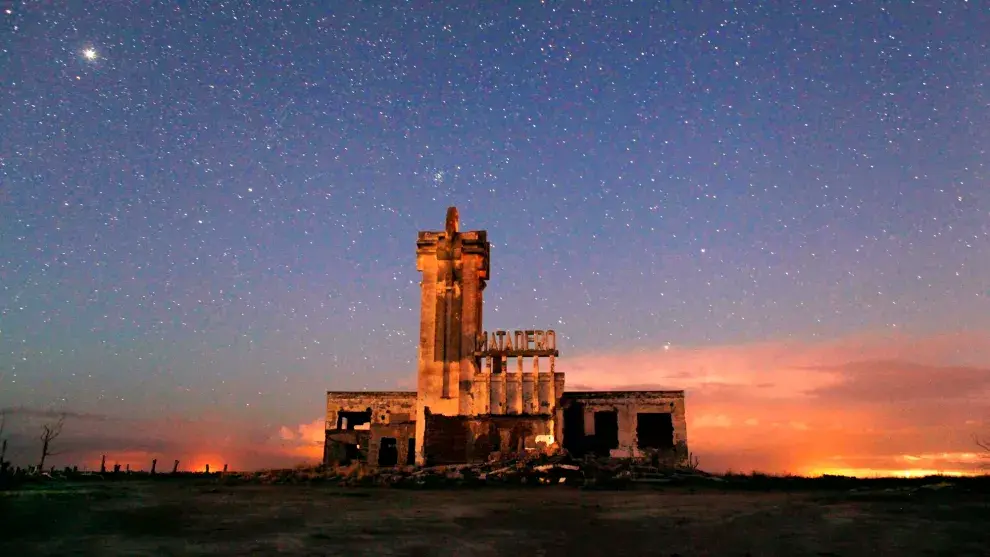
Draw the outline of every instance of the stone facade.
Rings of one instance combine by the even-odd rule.
[[[368,462],[374,464],[391,462],[392,450],[394,449],[395,464],[407,463],[409,451],[409,441],[414,435],[414,420],[416,404],[416,392],[328,392],[326,411],[326,438],[324,452],[324,463],[347,464],[353,461]],[[384,459],[382,452],[383,439],[385,444]]]
[[[416,464],[425,464],[424,446],[427,411],[435,415],[455,416],[476,414],[475,382],[480,370],[474,354],[475,340],[482,331],[483,292],[488,278],[490,245],[485,231],[460,232],[457,208],[449,208],[444,231],[422,231],[417,235],[417,268],[421,273],[421,302],[416,421]]]
[[[618,457],[647,457],[687,461],[684,391],[604,392],[565,392],[564,373],[556,371],[556,334],[551,330],[497,331],[490,336],[483,329],[483,293],[490,273],[490,249],[486,231],[460,231],[457,209],[449,208],[444,231],[419,231],[417,243],[417,267],[421,274],[421,302],[417,392],[327,392],[325,464],[339,464],[357,460],[383,466],[410,464],[425,465],[483,461],[493,453],[518,452],[563,446],[576,453],[590,452]]]
[[[678,464],[685,463],[688,457],[684,391],[599,391],[595,392],[566,392],[562,399],[563,447],[573,454],[580,455],[590,453],[621,458],[655,457]]]
[[[529,451],[546,449],[554,439],[554,421],[544,416],[532,415],[449,416],[428,414],[425,443],[426,465],[437,465],[484,462],[494,453],[505,454],[519,454]]]

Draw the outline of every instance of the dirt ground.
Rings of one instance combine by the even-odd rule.
[[[248,555],[445,556],[618,556],[786,555],[790,556],[879,555],[989,555],[990,551],[990,506],[985,494],[933,493],[926,494],[721,491],[683,488],[589,491],[566,487],[423,490],[341,488],[322,485],[222,485],[206,482],[133,481],[54,484],[0,493],[0,555]]]

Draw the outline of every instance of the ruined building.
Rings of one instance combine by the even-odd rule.
[[[324,462],[330,465],[361,461],[380,466],[468,463],[487,460],[494,451],[503,454],[562,447],[577,455],[589,453],[619,457],[651,457],[682,464],[687,457],[684,391],[566,392],[564,373],[556,370],[558,354],[554,330],[484,331],[483,326],[483,294],[490,273],[487,231],[460,231],[458,212],[454,207],[448,209],[444,231],[420,231],[417,243],[417,268],[422,274],[417,392],[328,392]]]

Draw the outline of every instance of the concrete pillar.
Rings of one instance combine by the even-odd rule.
[[[538,385],[538,405],[537,413],[544,415],[551,413],[552,399],[552,392],[553,382],[549,373],[541,373],[537,375]]]
[[[452,207],[448,211],[444,231],[420,231],[417,240],[417,269],[422,273],[421,290],[421,308],[416,423],[416,463],[423,464],[426,458],[423,449],[425,441],[425,416],[427,407],[431,413],[446,416],[477,413],[475,376],[479,373],[475,356],[475,340],[482,331],[481,324],[484,285],[488,278],[490,246],[485,231],[461,232],[457,209]]]
[[[523,413],[522,392],[522,382],[524,358],[520,357],[517,360],[517,368],[515,372],[507,374],[507,414],[517,415]]]
[[[591,436],[595,435],[595,426],[594,417],[595,409],[586,407],[584,409],[584,432],[585,436]]]
[[[491,376],[489,393],[490,399],[490,414],[497,415],[504,414],[504,408],[503,404],[504,396],[503,388],[505,384],[503,380],[505,374],[502,372]]]
[[[536,376],[532,373],[525,373],[522,377],[522,409],[524,414],[536,414],[538,407],[536,388]]]
[[[674,443],[682,442],[687,444],[687,430],[686,423],[685,398],[677,398],[672,401],[673,405],[672,414],[672,420],[674,427]]]
[[[563,431],[563,409],[561,405],[561,400],[564,390],[564,374],[556,371],[553,375],[553,392],[554,396],[553,403],[553,411],[555,415],[554,428],[554,437],[557,443],[562,446],[564,432]]]
[[[553,374],[554,390],[554,406],[560,406],[560,402],[565,391],[565,374],[561,372],[557,372]]]
[[[632,404],[623,404],[617,406],[618,434],[618,450],[622,451],[622,456],[635,457],[636,447],[637,407]]]
[[[501,374],[499,378],[500,387],[499,390],[499,410],[498,414],[503,415],[508,413],[508,376],[509,374],[507,358],[503,355],[502,360]]]
[[[458,399],[459,415],[472,415],[474,403],[471,391],[473,379],[478,371],[478,361],[474,354],[476,339],[481,331],[481,290],[482,286],[478,278],[477,262],[469,256],[465,260],[462,247],[462,257],[457,269],[461,276],[459,286],[461,290],[461,310],[459,314],[459,338],[457,351],[459,355],[456,395]]]
[[[485,356],[482,368],[475,375],[473,389],[473,398],[469,415],[485,415],[490,413],[491,403],[491,379],[493,375],[493,359]]]

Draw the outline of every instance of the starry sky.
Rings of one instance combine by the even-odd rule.
[[[487,229],[493,244],[485,328],[555,328],[562,355],[558,365],[573,388],[648,385],[688,389],[689,440],[706,467],[777,471],[961,469],[973,466],[972,434],[990,428],[990,14],[985,2],[616,2],[27,2],[7,0],[0,7],[0,392],[14,457],[33,462],[39,421],[67,411],[62,462],[92,464],[102,453],[138,468],[150,454],[243,467],[282,465],[321,454],[323,391],[414,388],[419,288],[414,253],[417,230],[441,229],[447,205],[460,208],[462,230]]]

